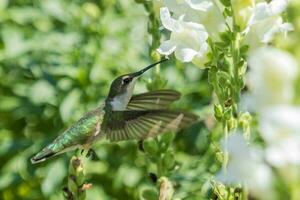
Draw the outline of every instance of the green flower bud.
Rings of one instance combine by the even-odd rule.
[[[247,26],[250,19],[254,11],[255,1],[256,0],[232,0],[232,4],[233,8],[234,17],[236,25],[240,27],[241,30],[244,30]]]
[[[230,120],[232,116],[232,108],[230,107],[226,109],[224,113],[224,117],[226,120]]]
[[[76,173],[77,166],[79,166],[79,160],[78,162],[79,159],[77,157],[73,156],[70,161],[69,170],[69,174],[71,175],[75,175]]]
[[[231,130],[237,128],[237,120],[233,117],[232,117],[227,121],[228,129]]]
[[[68,179],[68,187],[69,191],[73,193],[73,194],[77,193],[77,189],[78,187],[76,181],[76,177],[72,175],[70,175]]]
[[[157,61],[161,60],[161,56],[156,50],[152,50],[151,53],[151,58],[155,61]]]
[[[77,175],[77,183],[78,185],[82,185],[84,183],[85,177],[83,172],[78,174]]]
[[[167,134],[162,134],[161,136],[161,140],[164,144],[165,143],[166,146],[169,146],[172,142],[175,136],[175,134],[169,133],[165,133]]]
[[[214,113],[215,117],[217,120],[221,120],[223,115],[222,107],[219,103],[218,105],[214,105]]]
[[[223,163],[223,158],[224,160],[223,153],[221,152],[217,152],[216,154],[216,158],[218,162]]]
[[[239,118],[239,122],[240,122],[242,126],[245,125],[249,124],[252,120],[252,117],[249,112],[246,112],[242,114]]]
[[[169,151],[167,152],[163,155],[162,162],[165,169],[172,169],[174,167],[175,161],[173,153],[172,153]]]
[[[144,144],[144,150],[151,155],[155,155],[159,152],[159,148],[156,140],[152,138],[148,138],[150,139],[145,140],[143,146]]]
[[[221,198],[227,199],[228,193],[228,191],[227,191],[225,186],[223,184],[217,183],[214,185],[214,193],[216,194]]]
[[[252,115],[251,117],[250,113],[246,112],[242,114],[239,118],[239,125],[242,127],[245,138],[248,139],[250,138],[250,127],[252,119]]]

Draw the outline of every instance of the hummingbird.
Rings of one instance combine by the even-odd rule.
[[[61,134],[52,142],[31,158],[32,163],[38,163],[68,151],[79,149],[93,150],[91,147],[97,140],[105,138],[112,142],[127,140],[137,140],[142,141],[150,137],[154,137],[162,133],[179,130],[190,125],[196,121],[198,117],[191,113],[180,111],[175,111],[167,109],[168,105],[180,98],[181,94],[177,91],[165,89],[146,92],[141,94],[133,95],[133,92],[136,80],[148,70],[160,63],[166,61],[166,59],[152,64],[137,72],[121,75],[112,81],[108,95],[103,104],[88,112]]]

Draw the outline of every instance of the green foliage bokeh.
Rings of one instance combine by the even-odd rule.
[[[116,76],[137,70],[153,62],[149,56],[149,35],[147,31],[148,16],[143,6],[129,0],[114,1],[110,0],[96,1],[47,0],[39,1],[19,0],[15,1],[1,0],[0,5],[0,165],[0,199],[63,199],[62,188],[67,184],[68,162],[76,152],[67,153],[41,164],[35,165],[30,164],[30,157],[53,139],[86,112],[102,103],[108,91],[110,83]],[[141,190],[155,188],[149,177],[149,172],[155,172],[155,168],[143,152],[139,151],[135,141],[115,143],[99,142],[94,147],[100,161],[87,161],[85,167],[86,181],[94,185],[87,193],[87,199],[140,199]],[[180,183],[176,186],[176,195],[183,198],[198,199],[208,193],[210,176],[218,170],[214,154],[220,150],[210,143],[211,137],[220,137],[216,135],[209,135],[204,123],[201,122],[177,134],[171,146],[176,164],[175,173],[169,174],[172,181]],[[201,116],[213,111],[209,105],[212,90],[207,83],[207,72],[192,66],[179,64],[171,60],[161,66],[160,74],[168,80],[165,88],[178,90],[183,94],[181,100],[173,106],[191,111]],[[146,91],[145,85],[156,75],[150,72],[138,82],[135,93]]]

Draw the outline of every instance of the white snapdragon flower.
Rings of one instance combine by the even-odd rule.
[[[171,18],[168,8],[164,7],[160,10],[160,15],[163,26],[168,30],[171,31],[170,39],[162,43],[158,50],[159,53],[165,55],[169,55],[174,52],[177,59],[183,62],[192,62],[200,66],[205,63],[207,54],[209,49],[206,41],[208,37],[208,34],[206,30],[203,25],[196,23],[183,21],[183,15],[178,20]]]
[[[177,15],[188,14],[192,14],[188,11],[192,11],[191,8],[194,9],[203,11],[207,11],[213,5],[212,1],[206,0],[163,0],[164,5],[173,12]],[[196,13],[191,13],[194,14]]]
[[[292,25],[289,23],[284,23],[282,18],[280,15],[286,8],[288,4],[288,0],[274,0],[269,3],[265,2],[261,2],[256,5],[253,14],[246,30],[245,43],[249,45],[253,49],[257,47],[262,43],[269,43],[273,38],[276,33],[281,33],[285,34],[293,29]]]
[[[255,0],[231,0],[235,22],[236,26],[237,25],[243,30],[246,28],[253,14],[255,6]]]
[[[223,143],[223,149],[228,152],[229,158],[226,172],[220,172],[217,176],[218,179],[223,182],[229,184],[238,184],[240,183],[247,187],[253,195],[264,199],[268,198],[271,199],[271,196],[261,196],[264,195],[269,195],[271,190],[272,177],[271,170],[263,161],[263,155],[258,149],[251,147],[247,146],[246,142],[242,135],[243,134],[233,134],[229,136],[228,141]]]
[[[248,59],[249,67],[249,72],[247,78],[247,84],[250,90],[249,94],[245,98],[248,103],[248,109],[253,110],[260,110],[270,106],[288,104],[293,100],[294,96],[294,83],[298,75],[298,68],[297,63],[291,55],[286,52],[274,48],[268,47],[264,47],[256,50],[251,53]]]
[[[260,113],[260,118],[259,129],[263,138],[266,142],[267,145],[266,150],[266,157],[269,163],[276,167],[281,167],[289,165],[300,165],[300,107],[286,105],[284,106],[279,106],[270,108]]]
[[[205,0],[164,0],[164,5],[173,13],[175,17],[178,17],[184,15],[184,20],[188,22],[193,22],[201,24],[205,27],[210,36],[214,41],[219,40],[219,33],[225,31],[226,27],[224,18],[221,11],[223,6],[217,1]]]

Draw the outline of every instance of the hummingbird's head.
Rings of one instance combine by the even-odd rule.
[[[125,110],[125,109],[129,101],[132,96],[136,80],[145,72],[156,65],[162,62],[166,61],[166,59],[165,59],[148,66],[139,71],[133,73],[122,75],[116,78],[111,84],[109,93],[106,102],[110,104],[112,108],[112,110],[120,110],[118,111]]]

